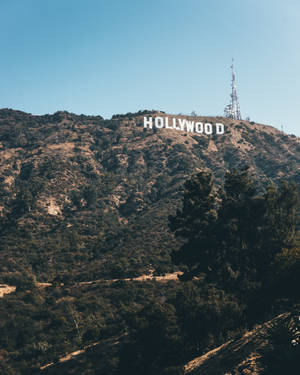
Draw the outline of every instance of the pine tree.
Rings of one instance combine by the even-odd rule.
[[[173,259],[176,265],[182,263],[188,266],[190,272],[186,273],[186,278],[190,278],[199,272],[199,265],[202,270],[206,271],[210,261],[211,253],[215,245],[213,229],[216,221],[216,205],[215,194],[213,187],[212,175],[209,172],[203,171],[193,176],[187,181],[184,186],[183,204],[181,209],[178,209],[175,216],[169,216],[169,228],[174,232],[176,237],[179,237],[185,240],[185,242],[179,251],[172,254]]]
[[[245,287],[244,282],[246,278],[249,283],[249,277],[254,282],[256,270],[256,260],[259,255],[264,235],[263,230],[266,212],[266,206],[264,198],[257,193],[254,183],[249,176],[247,168],[241,171],[234,170],[226,173],[224,185],[223,189],[219,190],[220,203],[215,231],[217,238],[217,251],[215,255],[215,268],[211,274],[212,282],[216,279],[221,283],[223,287],[227,285],[230,288],[235,288],[236,284]]]

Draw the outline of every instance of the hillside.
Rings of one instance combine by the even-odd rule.
[[[271,374],[275,366],[280,372],[280,364],[283,368],[292,370],[291,358],[289,358],[289,366],[286,362],[288,352],[296,354],[299,353],[299,348],[293,345],[292,340],[299,340],[299,312],[296,311],[283,313],[247,332],[239,338],[231,340],[199,357],[192,360],[184,366],[184,375],[228,375],[233,374],[254,375]],[[41,369],[40,375],[61,374],[69,374],[87,369],[92,362],[95,366],[104,361],[109,352],[114,354],[120,342],[124,341],[124,336],[112,338],[106,342],[99,342],[81,351],[76,351],[62,358],[55,364],[50,364],[46,367]],[[277,358],[279,352],[282,358]]]
[[[239,339],[230,341],[196,359],[189,362],[185,367],[185,375],[203,375],[246,374],[258,375],[272,372],[271,370],[280,372],[284,369],[288,375],[292,373],[292,360],[286,356],[287,351],[294,352],[295,358],[300,349],[292,344],[299,340],[299,313],[294,312],[292,313],[284,313],[246,333]],[[280,366],[285,365],[280,370]]]
[[[214,124],[219,121],[225,125],[225,135],[203,135],[167,129],[143,129],[143,116],[167,116],[181,118],[187,117],[148,111],[124,115],[116,115],[110,120],[105,120],[100,116],[77,115],[65,112],[58,112],[52,115],[37,116],[4,108],[0,112],[1,253],[0,258],[1,270],[0,281],[15,285],[30,276],[42,281],[86,281],[103,278],[135,277],[148,272],[152,267],[159,273],[175,271],[169,259],[169,252],[179,245],[167,230],[167,216],[174,212],[180,201],[182,185],[187,177],[203,168],[210,168],[214,173],[216,181],[220,181],[227,169],[249,165],[250,171],[258,180],[261,187],[269,181],[277,182],[282,178],[300,182],[300,142],[298,138],[284,134],[271,126],[217,117],[199,117],[190,119]]]
[[[193,173],[209,168],[213,171],[216,186],[221,185],[227,169],[249,166],[249,173],[259,190],[272,181],[276,183],[283,179],[300,182],[299,164],[300,152],[299,138],[284,134],[271,126],[216,117],[194,117],[189,120],[225,124],[225,134],[204,135],[172,129],[144,129],[143,116],[173,117],[182,121],[185,117],[150,111],[114,116],[110,121],[98,116],[88,116],[59,112],[52,115],[34,116],[18,111],[3,109],[0,113],[0,228],[1,232],[0,271],[1,294],[0,305],[0,373],[6,375],[58,374],[63,373],[130,375],[144,373],[141,369],[145,365],[151,375],[166,367],[166,374],[182,374],[182,365],[230,340],[234,343],[244,332],[284,311],[290,311],[296,299],[297,289],[285,294],[283,300],[270,300],[264,295],[257,307],[251,296],[246,300],[203,281],[201,277],[185,283],[178,281],[177,276],[180,272],[171,261],[170,253],[182,244],[168,231],[168,216],[174,213],[182,202],[183,184]],[[298,284],[296,267],[286,285]],[[247,353],[238,357],[232,368],[248,357]],[[138,365],[133,373],[131,364]],[[224,348],[224,359],[229,357]]]

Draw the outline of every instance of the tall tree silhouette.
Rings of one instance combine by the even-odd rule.
[[[276,256],[286,249],[291,250],[295,245],[299,198],[296,184],[284,182],[278,187],[270,185],[264,193],[258,193],[255,186],[255,182],[250,178],[247,167],[240,171],[235,170],[226,173],[223,186],[217,190],[213,185],[211,173],[202,172],[192,177],[185,185],[182,208],[175,215],[169,217],[169,228],[178,236],[186,240],[179,250],[172,255],[175,264],[182,264],[186,266],[185,279],[201,274],[205,275],[207,280],[216,283],[221,287],[225,289],[240,291],[259,289],[273,271],[273,266]]]

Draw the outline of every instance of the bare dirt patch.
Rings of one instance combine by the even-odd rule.
[[[15,286],[10,286],[6,284],[0,284],[0,298],[3,298],[5,294],[9,294],[15,292],[16,288]]]

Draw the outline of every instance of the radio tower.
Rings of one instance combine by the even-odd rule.
[[[232,72],[232,76],[231,89],[232,87],[231,96],[231,100],[230,104],[225,107],[224,112],[224,116],[228,118],[238,119],[240,120],[242,119],[240,111],[239,102],[239,101],[236,90],[236,85],[234,67],[234,59],[232,59],[232,63],[231,68]]]

